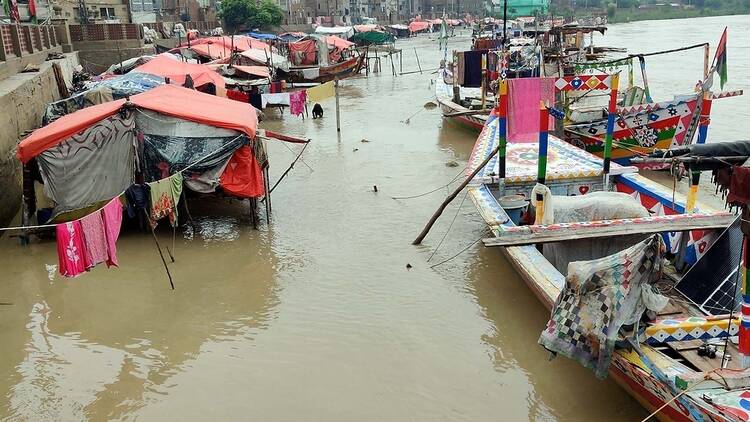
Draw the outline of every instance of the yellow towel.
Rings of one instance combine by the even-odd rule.
[[[307,100],[312,103],[321,101],[335,95],[334,81],[330,81],[325,83],[309,89],[307,89]]]

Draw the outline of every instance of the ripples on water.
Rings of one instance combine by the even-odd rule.
[[[324,102],[324,120],[302,120],[270,110],[265,127],[313,138],[303,158],[274,193],[272,226],[253,230],[243,203],[190,203],[194,221],[178,232],[171,269],[177,289],[171,291],[150,235],[136,231],[124,232],[118,245],[121,269],[98,268],[74,280],[64,280],[47,268],[57,263],[54,243],[43,241],[24,248],[8,237],[2,238],[0,300],[0,324],[0,419],[19,420],[139,419],[364,420],[632,420],[644,417],[643,409],[610,381],[599,382],[587,371],[562,358],[550,362],[535,341],[548,315],[497,251],[476,245],[434,270],[428,266],[447,259],[486,233],[470,201],[455,201],[420,248],[409,244],[443,197],[441,193],[404,201],[390,197],[416,195],[449,182],[459,171],[447,162],[466,163],[476,134],[441,120],[439,110],[421,109],[433,96],[429,72],[392,78],[388,73],[342,83],[342,135],[336,137],[333,101]],[[653,23],[637,23],[611,27],[605,43],[644,52],[718,38],[724,22],[730,24],[730,86],[740,87],[747,83],[747,18],[735,17]],[[683,62],[647,63],[655,99],[664,99],[675,80],[690,89],[694,78]],[[745,128],[727,121],[747,114],[746,98],[717,103],[711,133],[717,137],[737,137]],[[417,46],[424,69],[436,67],[441,57],[435,42],[422,38],[404,41],[404,71],[416,69],[412,46]],[[272,181],[282,173],[300,148],[271,144]],[[427,262],[456,212],[457,217],[439,251]],[[172,233],[164,224],[159,233],[161,244],[171,246]],[[466,49],[468,38],[456,38],[452,48]]]

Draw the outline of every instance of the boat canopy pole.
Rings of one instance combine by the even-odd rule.
[[[611,155],[613,139],[614,123],[617,110],[617,95],[619,83],[619,72],[611,76],[610,96],[606,131],[603,157],[604,189],[606,192],[609,188],[609,178],[611,159]]]
[[[548,144],[548,139],[549,111],[546,104],[542,101],[540,103],[540,123],[538,153],[538,171],[537,184],[545,185],[546,175]],[[541,192],[537,192],[535,197],[536,203],[535,202],[536,209],[535,224],[542,224],[544,216],[544,194]]]
[[[501,79],[499,84],[498,91],[499,96],[497,105],[498,123],[498,178],[499,178],[498,182],[500,195],[504,195],[506,171],[506,158],[507,136],[507,82],[505,79]]]

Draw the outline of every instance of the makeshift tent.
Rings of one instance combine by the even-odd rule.
[[[239,54],[244,58],[247,59],[253,63],[262,65],[271,66],[271,65],[275,68],[287,71],[289,70],[289,61],[284,57],[278,54],[261,50],[252,49],[243,51]]]
[[[42,125],[46,125],[62,116],[84,108],[103,103],[113,101],[113,96],[110,88],[102,85],[98,87],[78,93],[67,98],[51,103],[46,106],[42,121]]]
[[[235,65],[229,66],[227,65],[218,64],[214,65],[206,65],[223,76],[231,76],[240,75],[240,79],[244,76],[249,76],[255,78],[259,77],[262,78],[267,78],[271,75],[267,66],[251,66]]]
[[[343,51],[355,45],[354,43],[335,36],[324,36],[313,34],[296,42],[290,43],[288,45],[291,62],[295,65],[313,65],[328,66],[329,63],[338,61],[341,56]]]
[[[244,51],[250,49],[257,49],[271,51],[271,47],[266,43],[247,36],[236,36],[232,37],[228,36],[224,36],[220,37],[212,37],[200,38],[190,42],[190,48],[204,44],[209,44],[217,46],[221,49],[225,49],[230,52],[233,45],[236,51]],[[184,43],[179,47],[188,47],[188,43]]]
[[[379,27],[379,26],[375,24],[366,24],[362,25],[354,25],[354,29],[356,33],[375,31],[377,31]]]
[[[132,97],[129,102],[120,100],[89,107],[62,117],[50,124],[37,130],[18,145],[17,157],[25,164],[35,157],[43,180],[45,192],[56,205],[55,214],[90,206],[119,195],[135,181],[135,166],[146,181],[157,180],[183,170],[187,187],[198,192],[213,192],[220,184],[219,180],[230,162],[234,160],[231,179],[235,184],[231,190],[236,197],[256,197],[263,194],[263,182],[253,151],[258,149],[245,150],[238,156],[233,156],[236,151],[250,144],[255,137],[257,125],[256,111],[249,105],[171,85],[165,85]],[[235,181],[243,181],[241,188]],[[237,172],[251,172],[243,175]]]
[[[279,39],[286,42],[293,42],[305,37],[308,34],[306,34],[302,32],[287,32],[279,35]]]
[[[148,73],[133,72],[100,81],[86,84],[86,90],[90,91],[101,88],[108,88],[112,94],[112,98],[116,100],[145,92],[160,85],[164,85],[164,77],[155,75]]]
[[[391,43],[395,41],[395,37],[388,33],[373,31],[368,32],[363,32],[355,34],[350,40],[354,42],[359,45],[369,45],[386,44]]]
[[[102,75],[111,74],[123,74],[127,73],[136,67],[141,65],[149,61],[155,57],[154,55],[143,55],[145,56],[134,57],[114,64],[109,67]]]
[[[323,37],[324,40],[331,49],[344,49],[349,48],[355,45],[355,43],[345,40],[335,35],[327,36]]]
[[[421,32],[425,31],[429,29],[431,25],[427,22],[423,22],[413,21],[415,22],[411,22],[408,26],[410,32],[413,33]]]
[[[130,74],[137,73],[147,73],[169,78],[171,82],[179,85],[183,85],[188,74],[191,78],[196,89],[208,84],[211,83],[218,89],[223,89],[225,84],[221,76],[217,73],[206,66],[201,64],[192,64],[179,61],[175,61],[163,55],[159,55],[152,60],[134,69]]]
[[[315,34],[330,35],[336,35],[344,39],[347,39],[354,35],[354,31],[353,27],[349,26],[339,26],[329,27],[319,26],[315,28]]]
[[[246,35],[248,36],[258,40],[275,40],[279,39],[279,37],[273,34],[268,33],[252,32],[251,32]]]

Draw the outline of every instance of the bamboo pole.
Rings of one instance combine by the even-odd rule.
[[[150,219],[145,209],[142,209],[143,213],[146,217],[146,221],[150,228],[152,233],[153,238],[167,274],[172,291],[175,289],[174,283],[166,261],[162,252],[157,236],[156,236],[154,227],[151,223]]]
[[[412,243],[414,245],[419,245],[429,232],[431,228],[451,201],[457,197],[458,195],[471,181],[490,161],[500,150],[500,145],[498,145],[485,159],[482,163],[480,163],[477,167],[462,183],[456,190],[447,197],[432,216],[421,232]]]
[[[712,103],[710,92],[704,92],[702,101],[701,114],[699,121],[698,135],[697,144],[705,144],[707,139],[708,131],[708,127],[710,123],[710,115]],[[686,202],[686,213],[693,213],[696,205],[701,174],[699,170],[690,168],[690,187]]]
[[[417,50],[415,46],[414,49],[415,55],[419,70],[419,73],[422,74],[422,70],[421,66],[417,52]]]
[[[648,85],[647,76],[645,68],[645,61],[644,56],[638,56],[641,71],[644,87],[644,92],[647,103],[652,103],[653,101],[650,94],[650,90]]]

